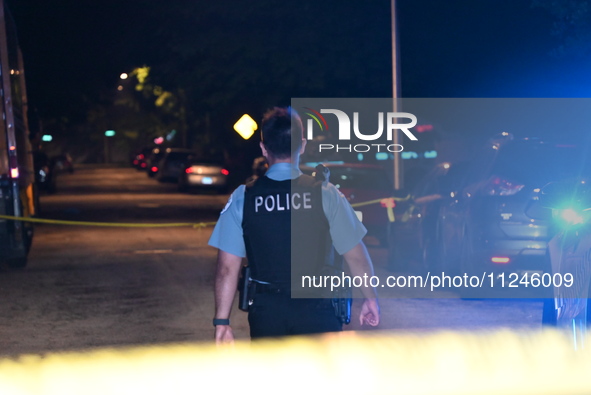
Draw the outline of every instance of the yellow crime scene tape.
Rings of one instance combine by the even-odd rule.
[[[575,350],[568,335],[557,330],[529,331],[505,330],[475,332],[447,331],[417,334],[380,332],[343,332],[311,337],[295,337],[253,341],[238,341],[232,346],[217,347],[211,343],[163,345],[22,356],[0,359],[0,394],[5,395],[160,395],[165,394],[184,395],[205,393],[236,394],[278,393],[283,394],[379,394],[415,395],[584,394],[591,394],[591,347]]]
[[[186,223],[125,223],[92,222],[86,221],[72,221],[64,220],[46,219],[30,217],[17,217],[4,215],[0,215],[0,219],[4,219],[9,220],[25,222],[50,224],[67,225],[92,226],[111,227],[150,227],[154,228],[169,227],[189,227],[198,228],[216,225],[216,222]]]
[[[384,207],[386,208],[389,222],[395,222],[394,210],[393,209],[395,206],[395,202],[408,201],[412,196],[408,195],[403,198],[392,197],[377,199],[365,202],[362,202],[351,204],[353,208],[366,206],[368,205],[380,203]]]
[[[77,221],[50,219],[46,219],[33,217],[19,217],[4,215],[0,215],[0,219],[24,222],[49,224],[60,225],[90,226],[109,227],[122,227],[145,228],[183,227],[201,228],[215,225],[218,221],[195,223],[117,223],[101,222]],[[395,221],[393,210],[396,201],[403,201],[408,200],[410,196],[403,198],[397,198],[393,197],[387,198],[377,199],[365,202],[361,202],[352,204],[354,208],[380,203],[386,207],[390,223]]]

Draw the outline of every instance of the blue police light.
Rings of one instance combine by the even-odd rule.
[[[52,136],[50,135],[43,135],[41,139],[44,142],[51,142],[52,140]]]
[[[415,152],[411,151],[401,152],[401,157],[403,160],[412,159],[416,159],[418,158],[418,154]]]
[[[565,208],[555,209],[552,210],[552,215],[554,220],[558,222],[560,226],[565,227],[571,227],[581,225],[588,223],[591,218],[591,209],[582,209],[575,207],[570,206]]]
[[[327,164],[341,165],[345,163],[344,161],[327,161],[323,162],[307,162],[303,164],[303,165],[311,167],[315,167],[320,164],[326,165]]]
[[[574,225],[581,224],[585,221],[581,212],[572,208],[567,208],[565,209],[561,209],[558,214],[560,219],[565,223],[568,225]]]
[[[105,136],[108,137],[113,137],[115,135],[115,131],[113,130],[109,130],[105,131]]]
[[[174,128],[171,132],[166,135],[166,139],[167,141],[171,141],[175,136],[177,132]]]

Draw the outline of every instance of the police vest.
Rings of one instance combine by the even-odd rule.
[[[296,179],[280,181],[273,180],[265,176],[260,178],[245,187],[243,219],[242,225],[247,256],[252,276],[256,280],[289,286],[292,280],[296,284],[301,275],[314,275],[331,263],[332,243],[329,231],[329,225],[322,206],[322,183],[307,175],[302,175]]]

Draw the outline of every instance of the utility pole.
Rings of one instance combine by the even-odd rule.
[[[397,15],[396,0],[391,0],[391,13],[392,35],[392,63],[393,85],[393,112],[395,113],[399,112],[399,100],[401,95],[400,80],[399,47],[398,34]],[[399,191],[403,186],[403,164],[400,152],[394,152],[394,158],[393,162],[394,170],[394,189]],[[393,132],[393,144],[400,144],[401,137],[400,134],[400,130],[396,129]]]

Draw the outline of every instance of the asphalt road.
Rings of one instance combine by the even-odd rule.
[[[110,227],[37,224],[28,266],[22,270],[0,270],[0,355],[14,355],[137,345],[212,341],[213,279],[217,251],[206,245],[212,228],[172,227],[168,228],[140,227]],[[178,193],[174,184],[162,184],[131,168],[79,168],[74,174],[60,174],[57,193],[41,197],[41,218],[140,224],[163,223],[202,223],[216,220],[227,199],[227,195]],[[540,328],[541,304],[538,300],[462,300],[442,291],[436,299],[387,298],[393,294],[386,289],[381,289],[382,324],[375,330],[402,331],[463,330],[509,328]],[[367,239],[367,244],[378,274],[386,277],[386,251]],[[240,339],[248,339],[247,315],[234,308],[232,319],[235,336]],[[364,330],[354,321],[346,330]],[[359,301],[355,301],[353,317],[358,310]]]

